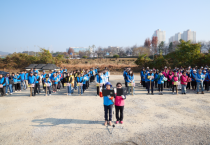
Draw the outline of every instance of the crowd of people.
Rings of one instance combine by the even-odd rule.
[[[207,65],[204,67],[198,68],[197,66],[192,68],[190,65],[188,68],[182,68],[184,67],[178,68],[176,67],[173,69],[170,67],[165,66],[165,68],[161,70],[155,69],[156,68],[151,69],[150,70],[148,66],[146,69],[144,67],[140,73],[141,81],[141,85],[147,89],[148,93],[149,94],[150,94],[150,90],[152,95],[154,95],[153,90],[158,90],[160,95],[163,95],[163,88],[168,88],[168,91],[172,91],[173,95],[174,93],[175,89],[177,94],[180,89],[182,94],[186,94],[187,93],[186,89],[191,89],[197,93],[198,95],[201,87],[201,94],[204,94],[204,90],[209,91],[210,75],[210,69]]]
[[[6,76],[4,76],[0,74],[0,91],[2,96],[8,95],[8,94],[12,95],[15,92],[26,90],[29,86],[31,90],[32,89],[31,93],[32,97],[41,92],[41,86],[43,87],[43,91],[45,91],[45,95],[51,95],[51,93],[56,93],[56,92],[61,90],[62,87],[66,86],[67,88],[67,95],[71,95],[75,92],[73,91],[78,89],[78,94],[82,94],[89,88],[89,84],[93,82],[100,83],[104,87],[106,82],[108,82],[110,74],[107,67],[103,70],[101,72],[97,66],[97,68],[93,68],[80,70],[76,70],[68,72],[66,68],[62,69],[61,67],[59,70],[55,69],[56,70],[51,70],[47,73],[44,71],[42,71],[42,75],[36,68],[32,68],[29,72],[27,71],[22,71],[19,73],[14,73],[10,74],[9,72]],[[97,94],[99,95],[99,93],[97,90]]]

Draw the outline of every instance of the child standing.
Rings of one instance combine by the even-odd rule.
[[[175,69],[174,71],[174,76],[172,78],[172,92],[174,95],[174,88],[178,87],[176,86],[178,85],[174,85],[174,82],[178,82],[179,79],[177,75],[177,71]],[[177,90],[176,89],[176,91],[177,91]]]
[[[123,124],[123,115],[124,105],[124,101],[126,98],[126,96],[122,95],[120,96],[115,96],[115,105],[116,119],[117,120],[116,123],[117,125],[120,121],[121,124]],[[122,88],[122,85],[119,81],[116,85],[116,86],[118,89]],[[120,118],[119,115],[119,111],[120,113]]]
[[[104,125],[106,126],[109,120],[109,124],[111,127],[112,123],[112,114],[113,100],[114,96],[110,97],[112,96],[104,96],[103,98],[104,112],[105,121]],[[112,86],[110,82],[108,82],[105,84],[106,90],[110,90],[110,89]],[[109,117],[108,119],[108,115],[109,113]]]
[[[186,94],[186,88],[188,81],[188,75],[187,77],[186,72],[183,72],[183,75],[181,77],[181,82],[182,90],[182,94]]]

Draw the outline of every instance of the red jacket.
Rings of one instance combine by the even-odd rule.
[[[186,75],[187,76],[182,75],[181,78],[181,84],[186,85],[187,85],[188,80],[188,76]]]

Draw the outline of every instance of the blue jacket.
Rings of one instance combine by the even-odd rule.
[[[205,79],[200,77],[202,76],[200,75],[205,75],[203,73],[199,74],[200,73],[197,73],[196,78],[196,82],[202,82],[200,81]]]
[[[154,75],[154,80],[157,81],[158,75],[160,74],[156,73]]]
[[[96,77],[97,84],[98,83],[103,83],[103,81],[102,76],[101,78],[98,74]]]
[[[88,72],[90,73],[90,76],[93,76],[93,71]]]
[[[40,76],[36,75],[38,76],[34,76],[36,77],[36,84],[38,84],[40,80]]]
[[[161,77],[159,74],[157,80],[158,78],[158,84],[163,84],[165,82],[163,81],[164,75],[161,75]]]
[[[103,104],[106,106],[112,105],[113,103],[112,99],[111,101],[107,96],[104,96],[103,99]]]
[[[1,83],[4,87],[6,85],[6,81],[4,77],[0,78],[0,85]]]
[[[21,81],[24,81],[25,77],[25,73],[22,73],[18,75],[22,76],[21,77]]]
[[[17,75],[15,75],[12,77],[13,79],[14,84],[17,84]]]
[[[46,77],[46,73],[41,75],[43,79],[43,81]]]
[[[77,77],[77,82],[79,83],[83,83],[83,77]]]
[[[142,73],[142,81],[145,81],[146,74],[147,73],[143,74],[145,73]]]
[[[34,71],[36,70],[33,70],[34,73],[37,73],[38,76],[38,70]]]
[[[36,77],[34,76],[29,76],[28,79],[28,84],[35,84],[36,80]]]
[[[5,81],[6,85],[9,85],[9,77],[5,77]]]
[[[30,74],[26,73],[25,74],[25,80],[28,80],[28,75]]]
[[[55,77],[52,78],[53,84],[58,84],[58,77],[53,78]]]
[[[44,83],[48,83],[48,84],[52,85],[50,78],[46,79],[45,77],[44,79]]]
[[[126,83],[127,82],[129,82],[130,83],[134,81],[134,74],[133,76],[129,75],[127,75]]]
[[[196,75],[198,74],[194,73],[196,74],[192,73],[191,75],[192,77],[192,81],[195,81]]]
[[[151,75],[150,74],[149,72],[146,76],[148,77],[145,77],[145,81],[149,82],[151,80],[147,78],[149,77],[147,76],[153,76],[154,76],[153,72]],[[154,81],[154,77],[151,81],[152,83]]]
[[[128,79],[127,78],[127,74],[128,75],[127,71],[124,71],[123,76],[124,76],[124,80]]]
[[[95,74],[97,74],[98,73],[96,68],[95,70]]]
[[[17,82],[20,83],[21,81],[21,76],[19,74],[17,77]]]

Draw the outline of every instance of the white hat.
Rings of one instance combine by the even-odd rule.
[[[193,70],[193,72],[195,71],[197,70]]]
[[[204,72],[206,72],[205,69]]]

